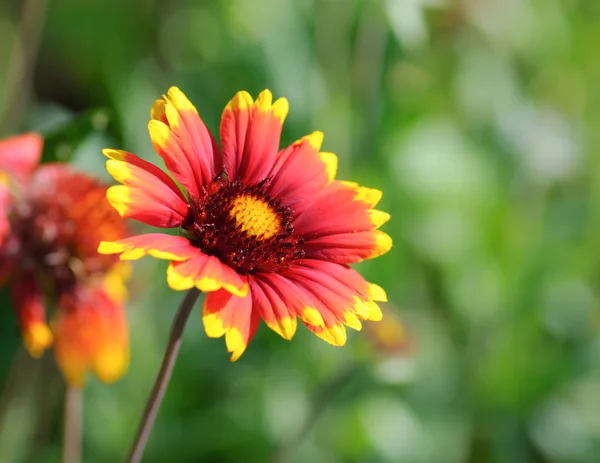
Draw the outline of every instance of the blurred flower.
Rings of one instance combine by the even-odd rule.
[[[381,306],[383,317],[381,323],[366,325],[366,338],[370,343],[372,348],[378,355],[369,355],[369,361],[372,365],[374,376],[379,382],[386,384],[405,384],[415,380],[415,344],[413,334],[397,315],[398,309],[388,303]]]
[[[127,265],[112,256],[99,255],[96,250],[101,238],[118,239],[125,236],[125,224],[105,198],[106,186],[84,174],[73,171],[68,165],[56,163],[39,166],[43,141],[37,134],[27,134],[0,141],[0,271],[2,282],[9,282],[12,297],[25,345],[33,357],[40,357],[46,349],[53,345],[55,358],[69,385],[83,387],[87,371],[91,370],[103,381],[112,383],[126,371],[129,360],[128,332],[122,304],[125,294],[124,280],[127,276]],[[52,327],[47,325],[45,313],[46,300],[50,307],[57,307]]]
[[[165,98],[153,104],[149,129],[153,145],[178,184],[157,167],[125,151],[106,150],[108,171],[123,185],[111,187],[106,196],[121,215],[156,227],[179,228],[183,236],[148,234],[100,244],[99,251],[104,254],[119,253],[124,260],[138,259],[147,254],[172,261],[167,270],[167,283],[175,290],[197,289],[208,292],[203,309],[204,327],[209,338],[224,336],[232,361],[239,358],[256,331],[260,318],[272,329],[286,339],[291,339],[296,331],[298,317],[318,336],[335,346],[346,342],[345,325],[360,331],[361,320],[380,320],[382,315],[375,301],[387,300],[383,289],[366,281],[347,264],[379,256],[391,248],[391,237],[376,229],[389,219],[389,215],[373,209],[383,193],[353,183],[334,180],[338,160],[334,154],[319,152],[324,134],[317,131],[278,151],[283,122],[288,112],[288,101],[282,98],[274,102],[268,90],[263,91],[255,102],[247,92],[238,92],[223,111],[220,131],[223,153],[199,117],[196,109],[178,88],[171,88]]]
[[[388,303],[381,306],[384,317],[381,323],[368,325],[366,331],[367,337],[371,342],[375,349],[385,355],[397,355],[410,353],[413,347],[413,343],[411,338],[405,327],[395,313],[395,308],[390,307]]]

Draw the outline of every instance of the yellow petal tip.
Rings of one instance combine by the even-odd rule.
[[[385,291],[382,287],[378,285],[373,283],[369,283],[368,286],[368,294],[370,298],[374,301],[383,302],[387,302],[388,300],[387,295]]]
[[[173,105],[177,111],[191,111],[197,114],[197,111],[195,107],[181,90],[177,87],[174,86],[168,89],[167,98]]]
[[[129,352],[127,347],[120,349],[106,349],[99,355],[97,355],[93,366],[94,372],[100,381],[107,384],[113,383],[125,374],[129,365]]]
[[[388,252],[392,247],[392,238],[388,234],[378,230],[376,230],[375,235],[375,248],[372,257],[377,257],[382,255]]]
[[[338,160],[337,156],[333,153],[327,152],[320,152],[319,155],[322,161],[325,165],[328,178],[329,182],[332,182],[335,178],[337,172],[338,164]]]
[[[103,148],[102,153],[109,158],[116,161],[122,161],[124,160],[126,156],[126,152],[122,150],[110,149],[104,149]]]
[[[47,324],[42,322],[36,322],[29,326],[23,336],[24,338],[24,343],[31,356],[35,358],[40,358],[48,347],[50,347],[53,341],[53,336],[51,331]]]
[[[225,330],[222,322],[220,318],[214,313],[203,315],[203,322],[206,335],[211,338],[219,338],[225,334]]]
[[[295,334],[297,327],[297,320],[294,316],[293,318],[283,318],[278,320],[274,322],[270,322],[266,323],[269,328],[273,330],[283,338],[287,340],[291,340]]]
[[[375,228],[378,228],[390,220],[391,217],[390,214],[383,211],[373,209],[369,211],[370,219]]]
[[[345,345],[347,338],[347,334],[344,325],[340,324],[337,324],[325,329],[319,333],[316,333],[319,337],[327,342],[332,345],[341,346]]]
[[[249,93],[245,91],[238,91],[234,96],[227,105],[225,110],[237,111],[235,110],[246,110],[253,105],[253,100]]]
[[[234,362],[238,360],[246,349],[246,344],[240,332],[237,328],[232,327],[228,328],[225,334],[225,339],[227,350],[232,353],[230,361]]]
[[[324,133],[320,131],[314,131],[314,132],[302,138],[308,141],[312,148],[318,151],[320,150],[324,139]]]
[[[289,104],[287,98],[280,98],[272,105],[271,109],[273,116],[279,119],[279,120],[282,125],[286,118],[289,111]]]
[[[302,320],[307,323],[316,327],[324,328],[324,321],[320,312],[316,309],[312,307],[305,307],[302,312],[300,316]]]

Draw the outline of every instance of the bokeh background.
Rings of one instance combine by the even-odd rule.
[[[172,85],[178,85],[196,105],[208,127],[216,133],[222,109],[235,92],[243,88],[255,95],[265,87],[289,99],[291,110],[281,139],[287,144],[316,129],[325,131],[324,149],[339,154],[339,176],[385,191],[380,208],[393,214],[384,230],[394,237],[394,249],[383,257],[357,266],[365,276],[388,290],[384,321],[352,334],[344,348],[331,347],[301,328],[290,343],[262,326],[241,360],[230,363],[222,340],[209,340],[203,333],[199,305],[187,328],[179,361],[146,453],[144,462],[495,463],[591,463],[600,461],[600,153],[600,2],[589,0],[197,0],[4,0],[0,1],[0,136],[35,129],[46,136],[45,160],[66,160],[104,179],[102,147],[124,148],[156,162],[146,129],[151,103]],[[111,387],[92,380],[85,391],[85,463],[122,461],[161,358],[174,310],[181,296],[167,289],[164,263],[146,258],[136,265],[128,310],[133,344],[130,373]],[[60,453],[63,386],[49,358],[34,362],[23,353],[13,315],[4,294],[0,324],[0,462],[58,462]]]

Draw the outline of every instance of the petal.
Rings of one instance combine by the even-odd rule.
[[[191,194],[195,197],[199,197],[203,186],[206,185],[222,172],[222,160],[218,146],[216,142],[200,118],[196,109],[180,90],[175,87],[171,87],[163,101],[158,101],[153,105],[151,113],[152,119],[149,124],[150,137],[157,152],[163,159],[166,166],[180,184]]]
[[[232,353],[231,361],[236,361],[242,355],[257,329],[260,319],[258,312],[253,309],[251,296],[241,297],[236,296],[224,290],[207,293],[203,309],[203,322],[207,336],[217,338],[225,335],[226,346],[228,351]]]
[[[363,328],[359,319],[376,321],[381,319],[381,312],[375,301],[381,301],[386,300],[385,292],[378,286],[367,282],[354,270],[346,266],[316,260],[304,259],[297,262],[284,271],[281,276],[287,281],[288,289],[287,294],[293,294],[289,289],[293,284],[304,293],[304,308],[300,318],[317,335],[328,342],[335,345],[343,345],[346,340],[345,325],[357,330]]]
[[[271,179],[267,192],[272,197],[279,198],[284,206],[295,207],[299,203],[312,201],[331,180],[333,159],[337,167],[337,158],[331,153],[319,153],[323,138],[322,132],[313,132],[284,149],[279,153],[276,161],[268,175]]]
[[[303,248],[307,257],[343,264],[357,262],[384,254],[391,249],[392,241],[389,235],[376,229],[389,220],[389,214],[371,208],[378,199],[377,191],[363,188],[350,184],[335,181],[321,192],[317,198],[306,207],[298,208],[299,213],[294,223],[295,231],[306,239]]]
[[[381,351],[385,354],[394,355],[406,353],[411,347],[411,336],[402,322],[388,305],[385,309],[385,316],[381,323],[369,324],[366,333],[377,350]]]
[[[36,283],[32,274],[14,279],[11,285],[11,296],[23,338],[24,343],[31,356],[37,358],[41,357],[46,349],[53,343],[53,336],[46,322],[44,303],[44,296],[41,290]]]
[[[12,201],[12,197],[7,184],[8,180],[0,174],[0,250],[8,238],[11,230],[9,218],[10,210]]]
[[[286,293],[269,279],[268,273],[262,280],[260,274],[253,278],[249,279],[254,310],[257,310],[261,317],[268,327],[285,339],[291,340],[296,331],[297,325],[297,315],[287,300]]]
[[[267,178],[277,156],[282,126],[288,112],[289,107],[286,98],[281,98],[273,103],[270,90],[263,90],[255,102],[249,94],[244,91],[237,93],[227,105],[222,115],[220,132],[225,169],[230,181],[240,179],[248,185],[259,182]]]
[[[117,180],[125,185],[119,186],[114,186],[108,189],[107,198],[111,204],[119,213],[123,217],[135,219],[152,226],[166,228],[178,227],[186,219],[188,207],[182,194],[175,184],[166,174],[156,167],[129,153],[112,150],[105,150],[104,153],[111,158],[106,163],[107,171]]]
[[[188,260],[181,262],[172,262],[167,269],[167,281],[170,287],[175,290],[185,290],[195,287],[201,291],[206,292],[218,291],[222,288],[231,293],[242,297],[246,296],[248,292],[248,287],[247,278],[239,274],[232,268],[224,264],[216,257],[205,254],[198,249],[195,249],[196,252],[194,256]]]
[[[323,317],[317,308],[318,303],[314,296],[297,283],[286,277],[276,273],[271,273],[257,275],[257,279],[260,279],[262,283],[269,285],[280,297],[284,301],[289,311],[300,317],[302,321],[318,326],[324,326],[324,322]]]
[[[98,248],[98,253],[103,254],[120,254],[120,260],[136,260],[148,255],[160,259],[176,261],[180,261],[187,260],[197,255],[200,251],[190,244],[189,240],[183,237],[156,233],[139,235],[112,242],[106,241],[102,241]]]
[[[367,207],[371,208],[376,206],[381,199],[383,194],[380,190],[378,190],[362,186],[357,183],[353,182],[345,181],[340,181],[338,182],[354,190],[354,200],[364,203]]]
[[[127,262],[119,262],[112,267],[109,271],[105,273],[103,280],[103,289],[109,298],[116,303],[122,303],[127,299],[128,293],[126,285],[126,281],[130,278],[132,269],[130,264]]]
[[[327,325],[323,328],[313,326],[309,324],[306,325],[308,329],[314,333],[314,334],[328,343],[335,346],[344,346],[347,340],[347,333],[345,327],[343,323],[339,322],[331,325]]]
[[[28,133],[11,137],[0,141],[0,171],[6,172],[9,176],[15,178],[21,182],[26,181],[39,163],[42,154],[43,140],[41,136],[35,133]]]
[[[60,234],[67,233],[63,240],[71,240],[78,256],[83,262],[87,261],[96,268],[108,268],[114,264],[115,256],[99,256],[97,251],[100,240],[115,241],[128,235],[125,222],[110,204],[106,197],[107,186],[90,176],[76,171],[63,163],[41,164],[35,172],[27,186],[27,200],[37,205],[38,215],[41,221],[39,225],[52,235],[54,228],[49,225],[53,223],[61,229]]]
[[[103,382],[112,383],[125,373],[129,364],[129,344],[126,318],[121,304],[115,302],[101,289],[91,290],[79,287],[74,292],[64,294],[59,301],[59,311],[53,326],[55,336],[54,353],[58,364],[68,384],[74,387],[82,387],[85,383],[87,372],[92,371]]]
[[[101,152],[111,160],[123,162],[134,166],[147,172],[161,181],[166,186],[174,192],[181,200],[185,201],[185,198],[176,183],[163,171],[155,165],[142,159],[131,153],[121,150],[105,149]],[[122,183],[126,183],[119,178],[114,177]]]
[[[340,233],[308,240],[304,243],[303,248],[307,257],[321,260],[334,262],[342,264],[358,262],[380,256],[388,252],[392,246],[392,240],[390,236],[379,230],[368,231],[355,233]]]

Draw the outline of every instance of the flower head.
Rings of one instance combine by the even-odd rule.
[[[320,151],[323,133],[315,132],[280,150],[279,145],[282,126],[288,111],[288,101],[282,98],[274,102],[268,90],[263,91],[255,102],[247,92],[238,92],[223,111],[220,130],[221,150],[200,118],[196,109],[178,88],[171,88],[165,97],[152,105],[149,131],[154,147],[174,179],[155,166],[126,151],[106,150],[108,172],[122,184],[109,189],[106,196],[120,214],[158,228],[179,228],[180,236],[158,233],[141,235],[114,242],[103,242],[98,251],[105,254],[120,254],[123,260],[139,259],[146,254],[171,261],[167,271],[168,285],[177,291],[195,287],[207,293],[203,310],[205,331],[209,337],[224,337],[232,360],[239,358],[253,336],[261,319],[285,339],[292,339],[299,319],[319,337],[334,345],[343,345],[346,340],[345,326],[361,330],[361,320],[380,320],[381,311],[375,302],[387,300],[383,288],[365,281],[349,264],[378,256],[390,250],[391,238],[377,229],[390,218],[388,214],[373,209],[382,193],[353,183],[334,180],[338,161],[335,155]]]
[[[66,165],[57,163],[39,166],[43,140],[37,134],[27,134],[0,141],[0,268],[3,282],[9,281],[12,297],[25,345],[32,356],[38,357],[53,344],[55,357],[68,383],[74,386],[83,386],[88,369],[105,382],[115,381],[127,369],[129,355],[128,334],[122,304],[125,290],[123,281],[126,276],[127,266],[114,256],[101,255],[96,251],[102,237],[117,240],[125,236],[124,222],[106,200],[106,186],[85,174],[76,172]],[[46,323],[46,307],[57,308],[51,326]]]

